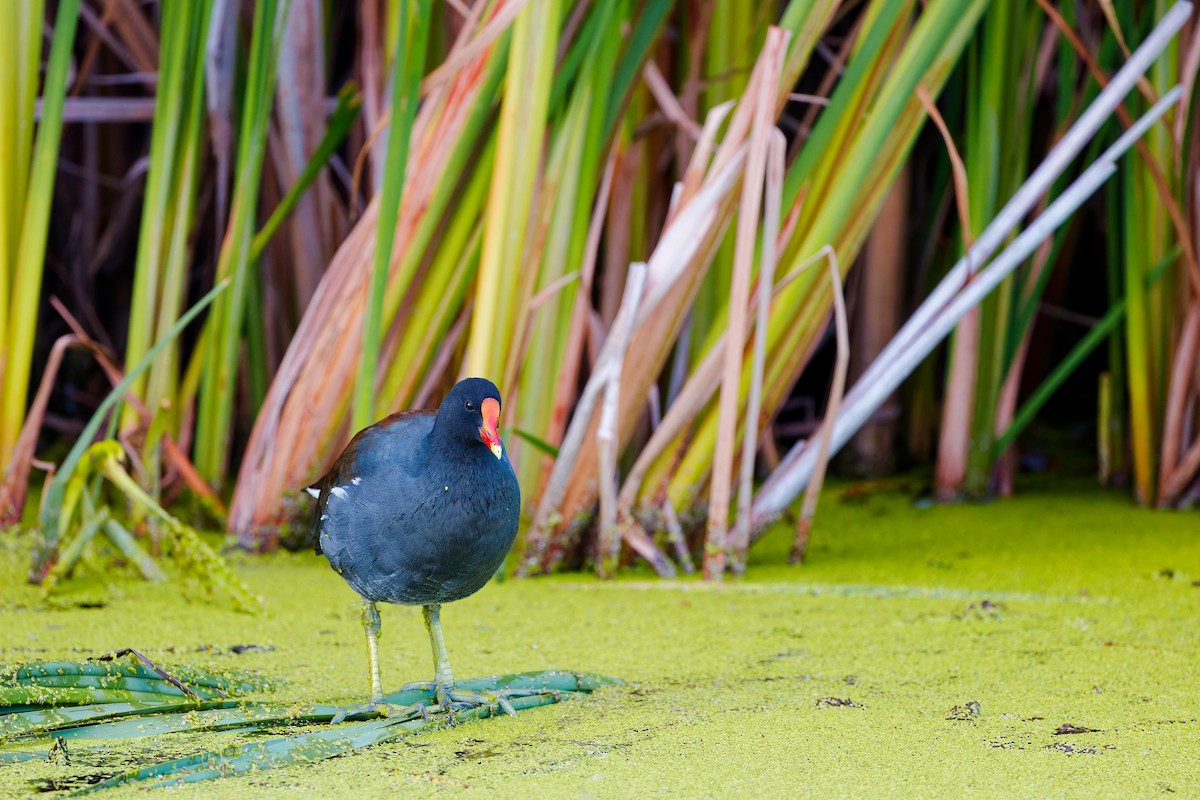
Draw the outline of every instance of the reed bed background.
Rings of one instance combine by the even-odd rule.
[[[134,488],[88,473],[59,475],[82,529],[113,527],[167,548],[182,522],[229,529],[246,549],[272,549],[305,525],[301,490],[320,474],[356,429],[395,410],[434,405],[459,376],[491,377],[505,395],[503,429],[527,502],[516,570],[528,574],[589,564],[605,576],[639,558],[664,576],[700,568],[709,579],[740,572],[765,517],[753,513],[755,485],[792,467],[780,452],[800,437],[828,452],[817,421],[835,416],[845,384],[863,371],[1156,25],[1179,3],[792,0],[768,4],[725,0],[399,0],[152,3],[135,0],[24,0],[0,35],[0,447],[5,465],[0,510],[5,525],[20,521],[29,492],[77,440],[110,389],[130,371],[106,436],[119,442]],[[1200,494],[1200,218],[1195,93],[1200,41],[1189,20],[1080,157],[1039,202],[1040,211],[1135,119],[1179,83],[1184,89],[1101,191],[1002,282],[916,370],[851,443],[840,468],[876,476],[900,468],[931,471],[935,495],[946,500],[1012,493],[1018,468],[1044,457],[1046,430],[1079,430],[1101,482],[1125,485],[1140,505],[1191,506]],[[74,521],[55,516],[38,576],[49,574]],[[813,501],[796,507],[797,557],[804,557]],[[204,295],[212,302],[195,326],[182,330],[183,313]]]

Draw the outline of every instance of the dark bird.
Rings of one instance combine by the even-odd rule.
[[[440,624],[440,605],[465,598],[482,588],[503,562],[519,529],[520,487],[498,432],[501,402],[496,386],[483,378],[468,378],[455,385],[436,411],[408,411],[392,415],[356,434],[327,474],[308,490],[318,499],[311,534],[317,554],[324,554],[334,569],[364,600],[362,618],[367,637],[371,684],[368,705],[386,714],[377,659],[381,623],[376,603],[421,605],[433,651],[435,674],[432,684],[414,684],[434,691],[442,709],[497,702],[511,714],[511,705],[504,697],[456,690]]]

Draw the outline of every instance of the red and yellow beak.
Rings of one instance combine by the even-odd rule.
[[[483,424],[479,431],[481,440],[486,444],[498,460],[503,454],[503,448],[498,432],[498,426],[500,411],[499,402],[493,398],[487,398],[482,401],[481,409]]]

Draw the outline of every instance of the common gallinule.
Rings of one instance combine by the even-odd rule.
[[[442,709],[495,702],[511,713],[511,706],[504,697],[456,690],[440,624],[440,604],[460,600],[479,590],[500,567],[519,529],[520,488],[497,430],[502,403],[496,386],[483,378],[467,378],[454,387],[435,411],[408,411],[392,415],[356,434],[327,474],[308,490],[318,498],[311,532],[316,552],[325,555],[332,566],[364,600],[362,618],[367,638],[371,682],[369,706],[386,714],[380,680],[377,644],[381,626],[377,602],[422,606],[434,656],[435,674],[433,684],[413,684],[434,690]]]

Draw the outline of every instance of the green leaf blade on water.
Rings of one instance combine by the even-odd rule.
[[[322,760],[406,736],[492,716],[500,711],[485,705],[460,712],[431,714],[427,720],[416,703],[433,703],[433,693],[426,688],[415,688],[394,693],[384,698],[393,707],[408,707],[396,717],[378,719],[226,748],[146,766],[75,792],[72,797],[134,782],[149,788],[172,786]],[[509,699],[518,712],[578,697],[604,686],[619,685],[621,681],[603,676],[556,670],[479,678],[456,683],[460,689],[480,692],[522,690],[547,692]],[[245,725],[258,726],[288,722],[328,721],[337,709],[332,706],[316,706],[296,712],[268,706],[257,706],[245,709],[218,710],[177,725],[176,715],[164,720],[142,719],[116,723],[103,734],[106,739],[116,730],[133,735]]]
[[[240,702],[231,700],[201,703],[157,702],[115,702],[61,707],[29,709],[0,715],[0,736],[8,738],[27,738],[53,734],[68,738],[125,738],[121,736],[102,736],[83,733],[126,718],[132,718],[140,724],[145,724],[147,720],[179,714],[190,716],[216,710],[236,708]]]

